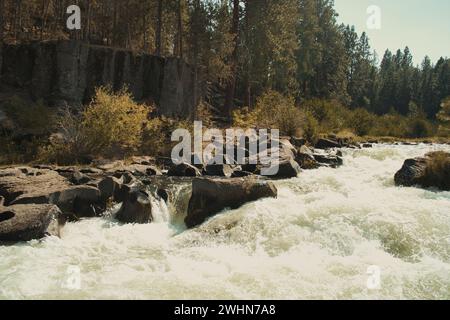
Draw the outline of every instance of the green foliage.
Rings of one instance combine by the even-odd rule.
[[[17,96],[14,96],[3,103],[2,107],[6,115],[11,119],[18,130],[28,134],[41,135],[51,131],[54,120],[54,110],[45,105],[42,100],[35,103],[21,98]]]
[[[348,128],[358,135],[363,136],[369,134],[373,127],[375,123],[375,115],[370,113],[365,109],[359,108],[349,113],[350,117],[347,123]]]
[[[311,113],[307,112],[305,114],[303,130],[303,137],[309,142],[313,144],[315,144],[317,141],[319,137],[320,131],[319,127],[320,128],[319,122]]]
[[[437,116],[438,119],[440,123],[440,127],[439,130],[441,134],[446,136],[450,135],[450,97],[448,97],[442,101],[441,105],[441,109]]]
[[[141,146],[144,129],[147,125],[149,112],[152,111],[152,107],[135,103],[128,92],[124,90],[114,94],[109,88],[98,88],[91,104],[78,116],[67,110],[58,118],[58,133],[51,136],[50,145],[43,148],[40,155],[45,160],[64,164],[89,161],[91,157],[102,156],[108,157],[121,156],[137,152]]]
[[[96,91],[94,99],[83,113],[83,127],[85,134],[89,139],[88,144],[91,151],[95,153],[104,154],[108,154],[112,151],[121,151],[128,152],[136,151],[141,142],[143,129],[147,121],[148,114],[153,110],[153,107],[138,104],[134,102],[129,92],[123,90],[117,93],[113,93],[110,89],[100,87]]]
[[[247,108],[243,108],[242,110],[238,110],[233,113],[233,125],[237,127],[249,128],[250,127],[255,127],[271,129],[279,129],[281,135],[296,135],[297,131],[302,129],[304,122],[304,113],[299,110],[295,105],[294,99],[290,97],[287,97],[275,91],[269,90],[261,96],[258,100],[255,108],[251,111]]]

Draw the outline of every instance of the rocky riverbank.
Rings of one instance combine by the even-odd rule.
[[[150,223],[154,220],[152,213],[152,199],[170,201],[164,180],[186,177],[192,185],[192,192],[184,222],[188,228],[197,226],[210,217],[227,208],[237,208],[248,202],[267,197],[277,197],[277,189],[270,180],[294,178],[303,170],[315,169],[322,166],[336,168],[343,164],[341,147],[354,148],[371,148],[372,143],[358,145],[331,139],[320,139],[314,148],[308,147],[302,139],[290,138],[281,138],[280,143],[279,171],[276,175],[268,177],[260,176],[261,165],[193,165],[186,163],[175,165],[166,159],[147,157],[134,157],[126,161],[115,161],[99,160],[86,167],[42,165],[11,167],[0,170],[0,241],[25,241],[42,238],[46,235],[59,235],[59,229],[68,221],[76,221],[80,219],[101,216],[110,210],[114,204],[121,204],[115,215],[116,220],[125,223]],[[421,184],[412,178],[413,183],[405,183],[407,177],[413,176],[403,173],[412,171],[404,168],[396,176],[396,183],[404,185]],[[436,186],[445,189],[449,184]],[[413,163],[431,163],[417,160]],[[433,186],[429,182],[423,186]]]

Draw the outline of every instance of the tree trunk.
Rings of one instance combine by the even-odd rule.
[[[238,69],[238,55],[239,33],[239,0],[233,0],[233,18],[231,32],[234,36],[234,47],[231,59],[231,77],[227,86],[224,106],[223,110],[226,115],[231,115],[231,111],[234,106],[234,102],[236,86],[237,75]]]
[[[0,46],[4,39],[4,11],[5,9],[4,4],[4,0],[0,0]]]
[[[84,36],[84,40],[88,42],[89,44],[90,40],[91,34],[90,35],[91,17],[91,6],[90,1],[92,0],[86,0],[86,16],[87,14],[86,21],[86,27]]]
[[[177,16],[178,24],[178,36],[177,34],[178,39],[177,43],[178,51],[178,57],[183,58],[183,32],[182,13],[182,0],[178,0],[178,12]]]
[[[163,5],[162,0],[158,0],[157,17],[156,22],[156,26],[155,45],[155,54],[158,56],[162,55],[161,54],[161,44],[162,24],[162,15]]]

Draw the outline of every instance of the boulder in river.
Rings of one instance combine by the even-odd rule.
[[[15,205],[4,207],[0,205],[0,241],[10,242],[27,241],[43,238],[45,235],[49,234],[59,236],[59,229],[57,220],[61,212],[57,206],[48,204],[28,204],[24,205]]]
[[[238,208],[246,203],[268,197],[277,198],[277,190],[274,184],[271,182],[250,178],[215,179],[195,178],[192,183],[192,195],[189,203],[187,216],[185,219],[186,226],[190,228],[194,227],[202,223],[207,219],[227,208],[234,209]]]
[[[295,159],[302,169],[308,169],[306,170],[312,169],[316,169],[320,167],[320,164],[315,160],[313,151],[306,146],[305,147],[304,145],[299,148]]]
[[[426,156],[412,159],[407,159],[404,163],[403,167],[395,174],[395,184],[408,187],[416,185],[423,187],[435,187],[439,189],[449,191],[450,189],[450,153],[444,152],[433,152],[425,155]]]
[[[132,187],[124,185],[123,188],[127,188],[128,190],[121,206],[119,210],[116,215],[116,219],[124,223],[135,223],[142,224],[149,223],[153,221],[151,200],[149,194],[137,187]]]

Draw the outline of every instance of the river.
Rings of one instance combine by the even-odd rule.
[[[107,217],[91,219],[64,226],[61,239],[54,237],[22,244],[0,247],[0,299],[273,299],[450,299],[450,192],[395,187],[393,177],[406,158],[422,155],[431,150],[450,150],[449,146],[406,146],[378,145],[371,149],[344,150],[344,165],[338,169],[324,168],[303,172],[298,178],[276,182],[279,194],[278,199],[264,199],[218,215],[197,229],[184,231],[180,209],[155,202],[156,223],[145,225],[122,225]],[[179,198],[177,208],[184,207],[189,190],[181,184],[176,193]]]

